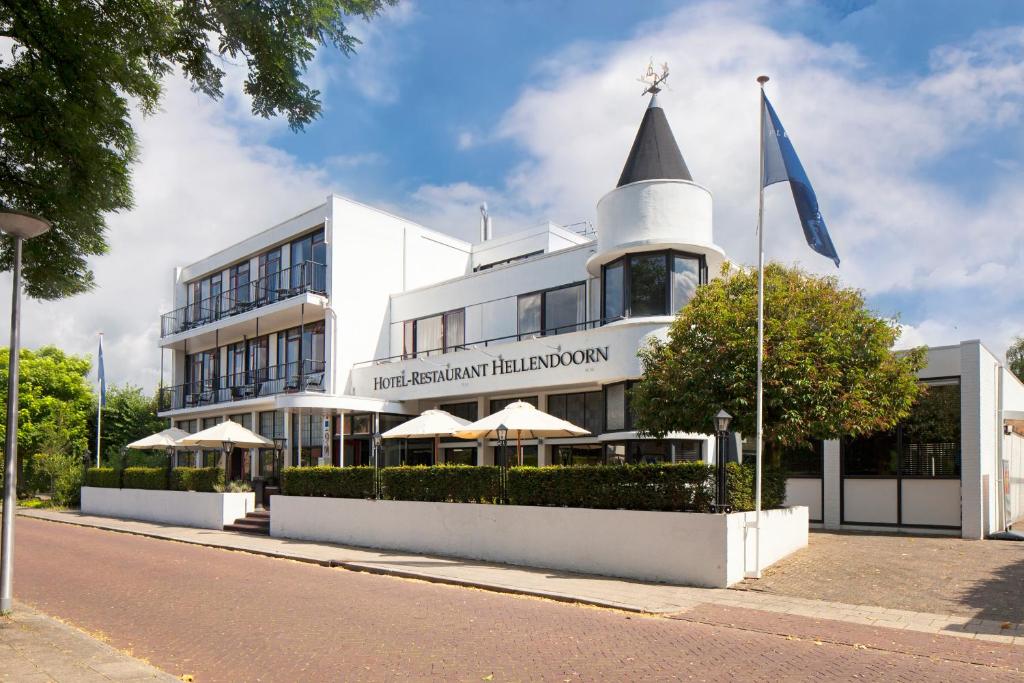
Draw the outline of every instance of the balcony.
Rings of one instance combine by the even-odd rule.
[[[307,359],[301,362],[293,362],[256,370],[187,383],[171,387],[161,388],[159,394],[159,412],[203,407],[284,394],[307,392],[325,392],[325,362]]]
[[[161,316],[161,338],[187,331],[304,294],[326,295],[326,265],[311,261],[283,269],[279,272],[263,276],[246,284],[189,304]]]

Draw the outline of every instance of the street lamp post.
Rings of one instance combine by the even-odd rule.
[[[507,503],[507,478],[508,472],[506,448],[507,444],[508,432],[506,425],[502,423],[496,429],[500,452],[499,461],[499,475],[500,493],[502,501]]]
[[[280,436],[273,438],[275,449],[274,459],[272,465],[272,476],[277,484],[280,485],[280,476],[282,453],[285,447],[286,442],[285,438]]]
[[[729,426],[732,416],[723,409],[718,412],[714,418],[717,450],[716,461],[717,470],[716,481],[716,501],[714,507],[716,512],[722,512],[727,513],[731,512],[731,507],[728,503],[727,476],[726,462],[728,455],[728,448],[727,443]]]
[[[41,235],[50,229],[51,224],[44,219],[20,212],[0,213],[0,231],[14,237],[14,260],[12,272],[12,298],[7,407],[2,523],[0,530],[0,614],[10,613],[13,606],[13,582],[14,520],[16,508],[18,403],[20,336],[20,296],[23,241]]]
[[[374,495],[379,500],[381,496],[380,469],[380,460],[383,438],[381,433],[378,431],[373,433],[372,438],[374,473]]]
[[[224,456],[225,487],[225,490],[230,481],[230,459],[233,448],[233,442],[229,441],[222,441],[222,449]]]

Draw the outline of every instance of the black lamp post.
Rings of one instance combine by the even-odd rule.
[[[372,453],[374,469],[374,487],[375,495],[379,500],[381,496],[381,480],[380,473],[381,467],[380,463],[381,457],[383,438],[381,432],[377,431],[372,434]]]
[[[282,453],[285,447],[286,441],[285,437],[276,437],[273,439],[275,448],[274,459],[272,465],[272,476],[276,482],[280,475]]]
[[[225,485],[225,489],[230,481],[230,461],[233,448],[233,442],[229,441],[222,441],[222,448],[224,455]]]
[[[507,426],[502,423],[496,429],[500,452],[499,471],[499,481],[501,501],[507,503],[507,457],[506,450],[508,434]]]
[[[715,415],[714,420],[717,450],[716,461],[717,470],[716,481],[716,501],[714,507],[715,512],[722,512],[727,513],[731,512],[731,507],[728,503],[727,478],[726,462],[728,455],[728,448],[727,443],[729,426],[732,416],[723,409]]]

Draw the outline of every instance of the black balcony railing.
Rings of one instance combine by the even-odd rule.
[[[162,388],[159,393],[159,409],[163,411],[199,407],[279,394],[305,392],[325,392],[326,383],[324,362],[308,359],[301,362],[293,362],[245,372],[225,375],[208,380],[203,380]]]
[[[305,293],[326,294],[326,265],[310,261],[302,263],[256,279],[244,285],[228,289],[219,294],[208,297],[172,311],[161,316],[161,337],[175,334]]]

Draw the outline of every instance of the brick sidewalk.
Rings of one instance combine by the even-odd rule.
[[[199,683],[222,681],[418,680],[497,681],[655,680],[754,681],[845,679],[918,681],[1019,681],[1024,670],[1024,648],[998,643],[833,622],[745,608],[731,611],[719,605],[697,605],[670,618],[635,614],[334,569],[237,552],[22,517],[18,519],[17,589],[22,601],[109,638],[111,644],[146,658],[167,672],[194,674]]]
[[[207,546],[243,551],[349,569],[520,594],[653,614],[673,614],[704,604],[739,607],[848,623],[978,639],[1024,646],[1024,624],[976,618],[958,613],[930,613],[771,594],[758,591],[696,588],[665,585],[457,559],[408,554],[202,529],[197,529],[47,510],[22,510],[19,515]]]
[[[133,658],[74,628],[18,603],[12,615],[0,618],[0,680],[21,683],[85,683],[119,681],[126,683],[179,680],[139,660]]]

